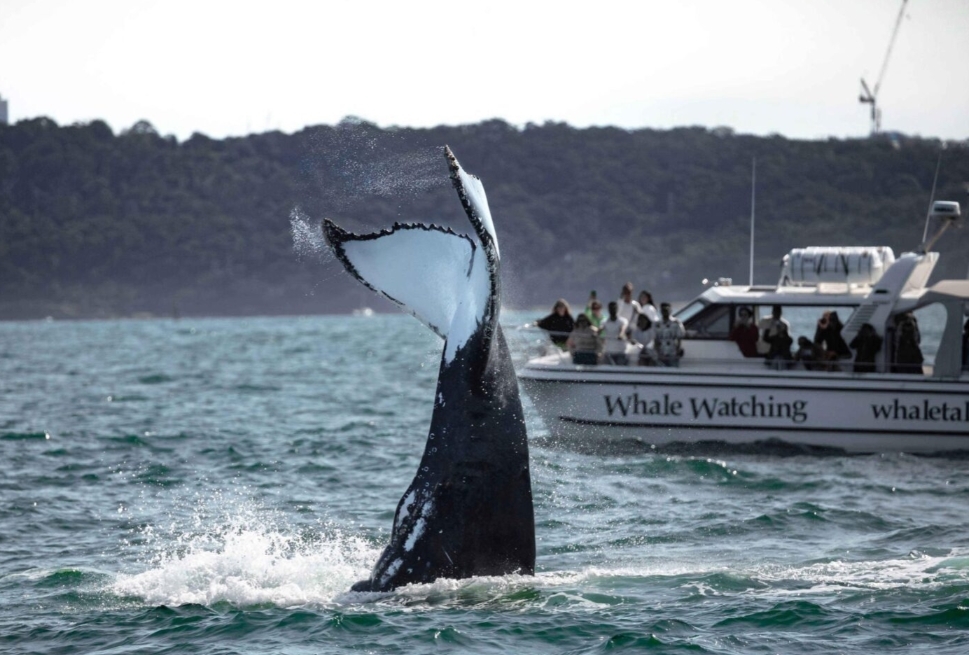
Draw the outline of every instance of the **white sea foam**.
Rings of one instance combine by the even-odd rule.
[[[721,574],[750,582],[746,589],[730,593],[785,596],[830,595],[832,591],[890,591],[896,589],[932,589],[951,584],[969,584],[969,549],[955,549],[943,556],[929,556],[915,551],[906,557],[881,560],[833,561],[796,566],[769,564],[758,566],[739,566],[721,562],[673,562],[615,567],[593,566],[574,571],[541,572],[533,579],[535,586],[549,590],[577,587],[595,587],[598,581],[608,581],[618,578],[640,578],[659,577],[682,578],[684,585],[694,588],[704,595],[719,595],[725,592],[715,590],[717,585],[703,580],[711,574]]]
[[[966,551],[954,551],[945,556],[930,556],[920,553],[912,553],[907,557],[897,559],[846,561],[839,560],[800,567],[769,567],[755,573],[756,577],[769,584],[775,592],[803,594],[812,593],[830,593],[833,589],[882,591],[896,589],[931,589],[956,582],[963,584],[969,582],[969,571],[965,567]],[[801,583],[807,588],[777,590],[776,583],[790,581]]]
[[[366,577],[378,551],[370,544],[358,538],[336,535],[313,544],[303,544],[294,536],[256,530],[245,530],[226,535],[220,548],[213,550],[199,548],[160,557],[155,565],[142,573],[119,575],[112,585],[112,591],[118,595],[139,597],[151,604],[179,605],[193,603],[207,605],[222,602],[245,606],[267,603],[280,606],[330,603],[336,595],[343,593],[356,581]]]
[[[200,501],[188,519],[160,526],[148,526],[140,530],[143,572],[119,574],[110,585],[111,592],[120,596],[140,598],[153,605],[211,604],[225,602],[240,606],[263,604],[286,606],[329,604],[358,580],[366,578],[380,550],[365,539],[326,524],[297,528],[287,525],[255,504],[211,493]]]
[[[956,577],[964,584],[969,575],[964,564],[946,565],[950,558],[923,558],[845,563],[837,562],[790,568],[768,567],[745,571],[721,566],[589,567],[575,571],[542,572],[535,576],[485,576],[459,580],[441,579],[431,583],[406,585],[389,594],[360,594],[347,592],[353,582],[367,577],[379,550],[357,538],[340,536],[293,549],[293,537],[251,530],[227,537],[221,550],[203,550],[165,557],[144,573],[117,576],[110,589],[117,595],[138,597],[150,604],[180,605],[193,603],[207,605],[223,602],[242,607],[263,604],[282,607],[339,605],[362,602],[425,603],[437,604],[450,597],[463,604],[501,599],[521,588],[538,590],[550,605],[594,610],[602,604],[588,596],[602,581],[611,589],[611,578],[703,576],[718,572],[751,578],[752,586],[747,589],[723,592],[699,580],[689,583],[704,595],[742,594],[761,596],[791,596],[830,595],[833,590],[886,590],[936,587]],[[384,574],[391,577],[402,563],[399,559]],[[791,589],[785,586],[791,582],[802,583]]]

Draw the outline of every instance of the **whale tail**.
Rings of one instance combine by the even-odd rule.
[[[360,235],[348,232],[326,218],[322,225],[324,238],[348,272],[373,291],[382,295],[415,317],[448,342],[445,355],[448,361],[480,325],[497,320],[499,285],[497,241],[483,186],[479,180],[462,169],[450,149],[444,147],[453,183],[474,231],[473,238],[436,225],[419,223],[407,224],[395,223],[391,229]]]
[[[375,565],[371,578],[353,585],[355,591],[385,591],[412,582],[428,582],[439,577],[462,577],[534,572],[535,540],[526,430],[514,369],[498,322],[500,254],[482,182],[463,171],[449,149],[445,148],[451,179],[474,231],[471,235],[460,235],[449,229],[427,224],[395,224],[391,229],[364,235],[351,234],[328,220],[323,222],[323,233],[336,256],[353,276],[419,319],[445,340],[428,438],[418,472],[397,507],[390,542]]]

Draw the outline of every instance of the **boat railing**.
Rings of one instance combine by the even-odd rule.
[[[562,352],[562,348],[552,342],[551,337],[556,336],[568,337],[569,333],[549,332],[530,323],[517,326],[504,326],[504,332],[515,363],[523,363],[531,359]]]
[[[683,357],[675,368],[661,365],[640,365],[632,357],[627,365],[604,363],[592,365],[577,365],[564,353],[558,359],[547,358],[534,362],[540,366],[563,367],[578,370],[595,369],[616,372],[632,372],[646,374],[660,374],[680,372],[698,373],[715,375],[719,374],[744,375],[760,374],[773,375],[780,377],[798,376],[849,378],[860,380],[886,378],[897,380],[905,380],[934,379],[932,366],[928,365],[923,366],[921,371],[904,373],[884,371],[868,372],[854,372],[852,360],[842,360],[827,368],[818,368],[808,369],[802,363],[793,362],[786,366],[780,366],[766,361],[762,358],[751,358],[742,360],[690,357]],[[964,373],[963,377],[969,377],[969,373]]]
[[[779,375],[828,374],[861,379],[877,376],[890,376],[894,378],[913,379],[933,377],[933,366],[927,361],[920,371],[901,373],[886,371],[855,373],[852,358],[844,358],[822,363],[813,363],[809,369],[803,362],[792,360],[768,360],[765,356],[745,357],[738,351],[735,357],[704,356],[690,351],[691,340],[685,340],[683,344],[684,354],[675,368],[688,370],[692,372],[727,373],[774,373]],[[529,324],[506,330],[510,347],[516,364],[523,364],[531,360],[541,359],[543,365],[617,370],[660,371],[665,368],[674,368],[661,365],[639,365],[638,360],[638,349],[631,345],[627,349],[628,365],[620,366],[607,363],[574,365],[564,348],[553,343],[550,337],[558,335]]]

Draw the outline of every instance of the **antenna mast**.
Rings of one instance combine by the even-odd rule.
[[[753,286],[754,282],[754,251],[755,217],[755,203],[756,181],[756,156],[752,161],[752,176],[751,199],[750,239],[750,251],[749,274],[749,286]]]
[[[892,51],[904,14],[906,6],[908,0],[902,0],[902,3],[881,69],[873,90],[870,90],[864,79],[861,79],[862,92],[858,99],[860,103],[871,105],[871,133],[876,134],[880,131],[881,117],[881,111],[877,104],[877,98],[887,67]]]
[[[928,248],[927,244],[929,225],[933,212],[936,188],[940,170],[942,157],[944,146],[940,149],[938,158],[927,212],[925,225],[923,233],[922,244],[921,248],[923,252],[927,252]]]

